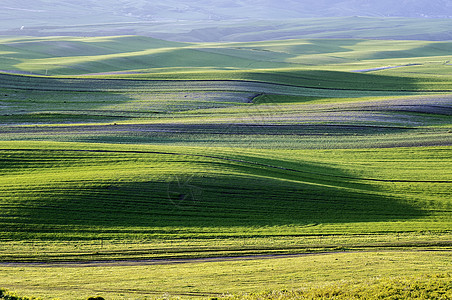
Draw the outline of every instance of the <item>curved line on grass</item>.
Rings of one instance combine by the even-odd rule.
[[[312,252],[296,253],[274,254],[255,254],[247,255],[225,256],[202,257],[192,258],[171,258],[131,260],[109,260],[75,261],[47,261],[25,262],[0,262],[0,267],[91,267],[108,266],[115,267],[131,266],[154,265],[170,265],[175,264],[198,263],[220,262],[229,261],[241,261],[265,259],[277,259],[292,258],[308,256],[331,255],[340,254],[394,252],[390,249],[405,246],[396,244],[386,246],[378,245],[361,247],[365,250],[348,250]],[[432,250],[428,249],[422,250],[417,249],[413,250],[409,249],[397,250],[394,251],[413,252],[430,252],[434,251],[445,252],[452,252],[452,250],[448,249]],[[408,247],[416,247],[419,245],[408,245]],[[428,243],[421,246],[430,246]],[[448,242],[446,247],[451,242]],[[362,248],[358,246],[357,249]]]
[[[250,83],[268,84],[268,85],[292,87],[319,90],[329,90],[333,91],[337,90],[342,91],[371,92],[424,92],[422,93],[435,92],[443,93],[446,92],[452,92],[452,89],[439,90],[435,89],[426,89],[422,90],[416,89],[361,89],[334,88],[311,86],[307,86],[297,85],[267,81],[244,79],[136,79],[114,78],[88,78],[66,77],[51,77],[37,76],[17,75],[2,73],[0,71],[0,75],[4,76],[15,77],[36,78],[54,80],[72,80],[81,82],[98,81],[114,81],[121,82],[125,81],[134,82],[182,82],[186,83],[195,82],[227,82]],[[70,89],[39,89],[33,88],[11,87],[5,87],[8,88],[14,88],[26,90],[53,91],[75,91]],[[85,92],[102,91],[104,90],[89,89],[91,90],[79,91],[77,92]],[[312,80],[312,78],[300,76],[296,78]],[[122,89],[112,89],[108,91],[119,91]]]
[[[208,158],[226,161],[235,162],[259,166],[293,172],[331,177],[363,181],[382,182],[416,183],[452,183],[452,180],[405,180],[389,179],[367,178],[360,178],[356,177],[335,175],[312,172],[277,166],[257,162],[238,159],[220,157],[219,156],[196,154],[192,154],[173,152],[152,151],[136,150],[101,150],[79,149],[0,149],[0,151],[5,152],[17,151],[30,152],[38,151],[47,152],[74,152],[97,153],[120,153],[143,154],[152,154],[169,155],[186,156]]]

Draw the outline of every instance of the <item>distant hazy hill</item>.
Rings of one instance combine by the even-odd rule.
[[[280,0],[276,1],[266,0],[193,0],[189,1],[175,0],[119,0],[115,1],[107,0],[61,0],[57,1],[45,0],[1,0],[0,5],[0,16],[9,20],[13,23],[20,20],[24,25],[61,25],[89,23],[96,21],[110,21],[171,20],[177,19],[186,20],[198,20],[215,19],[220,20],[243,19],[279,19],[313,17],[364,16],[421,17],[445,17],[452,16],[452,0],[377,0]]]
[[[175,0],[43,0],[1,0],[0,5],[0,35],[144,35],[166,39],[186,41],[233,41],[317,37],[330,37],[347,38],[351,37],[442,40],[449,39],[452,19],[452,0],[446,0],[317,0],[193,0],[189,1]],[[368,17],[380,19],[384,17],[418,18],[417,21],[401,22],[387,21],[378,21],[376,26],[374,21],[369,22]],[[314,22],[302,20],[327,17],[346,18],[344,22],[335,20]],[[446,23],[424,22],[441,17]],[[405,33],[408,24],[411,30]]]

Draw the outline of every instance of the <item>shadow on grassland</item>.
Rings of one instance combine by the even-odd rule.
[[[333,179],[326,175],[304,174],[278,169],[268,171],[261,166],[235,168],[243,175],[215,175],[203,176],[191,175],[170,176],[167,181],[129,182],[125,183],[111,182],[111,184],[72,185],[63,183],[57,187],[48,188],[44,186],[37,189],[40,193],[17,191],[26,201],[20,203],[13,213],[17,222],[23,223],[49,225],[75,225],[113,227],[150,227],[180,226],[185,227],[210,226],[261,226],[294,224],[301,225],[317,223],[372,222],[407,220],[424,216],[423,211],[404,202],[400,199],[386,195],[373,186],[342,175],[335,171]],[[316,165],[316,172],[330,174],[332,169]]]
[[[258,82],[270,84],[274,93],[284,94],[284,89],[291,87],[303,87],[319,89],[369,91],[418,91],[420,87],[419,83],[424,79],[420,78],[413,78],[363,73],[317,70],[284,70],[276,69],[268,71],[244,70],[238,72],[219,71],[202,74],[194,73],[190,75],[184,75],[178,74],[160,78],[151,76],[136,78],[87,78],[79,77],[57,78],[41,76],[23,76],[8,74],[0,74],[0,87],[10,89],[19,89],[39,91],[53,91],[92,92],[139,92],[156,90],[161,91],[173,91],[175,87],[187,90],[192,90],[197,87],[189,84],[206,82],[211,84],[237,82]],[[251,92],[259,92],[257,89]],[[450,89],[450,85],[445,86]]]

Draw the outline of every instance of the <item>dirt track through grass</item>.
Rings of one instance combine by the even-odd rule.
[[[197,263],[221,262],[234,261],[259,260],[274,259],[279,259],[295,257],[321,255],[325,255],[339,253],[345,253],[343,252],[324,252],[320,253],[285,254],[258,255],[240,256],[211,257],[183,259],[166,259],[144,260],[131,260],[117,261],[113,260],[105,261],[88,261],[66,262],[38,262],[34,263],[6,262],[0,262],[0,267],[72,267],[76,268],[83,267],[114,267],[135,266],[158,265],[184,264]],[[352,254],[357,252],[348,252]]]
[[[126,260],[90,261],[57,262],[0,262],[0,267],[33,267],[40,268],[57,267],[74,268],[97,267],[116,267],[137,266],[160,265],[167,265],[188,264],[201,263],[246,261],[253,260],[266,260],[281,259],[303,257],[310,257],[351,253],[381,253],[383,252],[390,253],[396,250],[384,250],[381,249],[377,250],[347,251],[335,251],[311,253],[285,254],[254,255],[240,256],[207,257],[199,258],[177,259],[162,259],[140,260]],[[434,252],[435,250],[404,250],[404,252],[419,253],[425,252],[426,253]],[[445,253],[449,252],[443,248],[442,250],[437,250]],[[452,250],[449,251],[452,255]]]

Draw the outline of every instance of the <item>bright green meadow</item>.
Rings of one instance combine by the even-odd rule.
[[[452,194],[452,42],[345,39],[301,39],[255,42],[191,43],[173,42],[138,36],[86,37],[4,37],[0,38],[0,264],[0,287],[24,296],[46,299],[84,299],[97,295],[110,299],[195,298],[256,299],[382,299],[390,297],[432,299],[451,298]]]

